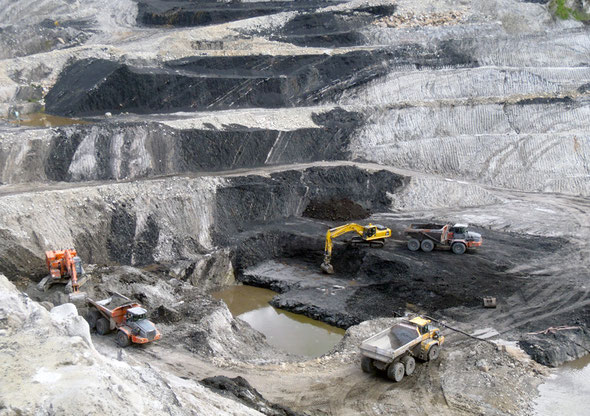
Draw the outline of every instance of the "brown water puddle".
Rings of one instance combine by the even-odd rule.
[[[268,303],[277,293],[270,290],[244,285],[230,287],[221,291],[212,293],[212,296],[225,302],[234,317],[238,318],[248,323],[254,328],[265,335],[269,344],[290,353],[311,357],[317,357],[330,351],[340,340],[344,334],[344,330],[304,316],[272,307]]]
[[[11,122],[24,126],[35,127],[54,127],[70,125],[83,124],[90,124],[90,122],[78,119],[69,118],[42,113],[32,113],[26,115],[20,120]]]

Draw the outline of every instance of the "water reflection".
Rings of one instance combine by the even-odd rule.
[[[342,337],[345,331],[307,317],[271,307],[268,302],[277,294],[271,290],[242,285],[244,286],[234,286],[212,294],[216,299],[223,299],[234,316],[247,322],[254,328],[264,334],[270,344],[278,348],[291,353],[311,357],[319,356],[329,351]]]
[[[590,397],[590,353],[583,358],[564,364],[554,375],[543,384],[539,386],[539,396],[535,401],[534,408],[536,416],[552,416],[557,415],[580,416],[590,415],[590,410],[588,406],[588,400]]]

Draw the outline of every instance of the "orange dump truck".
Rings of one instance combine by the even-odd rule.
[[[92,329],[96,328],[97,334],[104,335],[112,331],[117,329],[116,342],[122,347],[126,347],[132,343],[143,344],[161,339],[161,335],[153,323],[146,318],[147,312],[141,305],[122,295],[115,292],[112,296],[104,300],[96,301],[88,298],[89,310],[86,319]]]

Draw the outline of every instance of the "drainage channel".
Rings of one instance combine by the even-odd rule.
[[[277,348],[290,353],[310,357],[317,357],[330,351],[340,340],[344,334],[344,330],[304,316],[275,308],[269,305],[270,300],[278,293],[267,289],[244,285],[230,287],[220,291],[212,293],[213,297],[225,302],[233,316],[246,322],[254,328],[265,335],[269,344]]]

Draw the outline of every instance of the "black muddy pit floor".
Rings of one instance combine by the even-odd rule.
[[[334,275],[322,274],[319,266],[322,260],[325,229],[334,224],[298,218],[287,225],[269,226],[255,234],[245,233],[236,253],[242,266],[239,270],[239,278],[243,283],[273,289],[281,294],[270,302],[273,306],[305,315],[344,328],[378,317],[402,316],[409,312],[424,313],[440,319],[449,319],[480,328],[491,327],[504,339],[520,340],[523,347],[535,350],[533,357],[543,364],[553,365],[576,356],[584,347],[585,329],[590,322],[584,308],[576,308],[576,299],[582,300],[585,294],[574,286],[555,282],[554,278],[544,275],[533,276],[519,271],[525,258],[528,265],[543,264],[552,256],[568,252],[568,242],[558,238],[544,238],[476,229],[483,234],[484,244],[482,249],[459,256],[445,249],[438,249],[430,253],[410,252],[403,240],[388,241],[383,249],[351,247],[341,242],[335,244],[333,255]],[[563,342],[563,335],[541,341],[527,332],[557,325],[580,325],[580,331],[572,336],[579,347]],[[566,316],[547,313],[547,306],[539,287],[552,287],[554,299],[572,300],[572,312]],[[496,309],[483,309],[483,296],[493,296],[499,300]],[[406,222],[390,222],[383,224],[393,229],[393,235],[402,235]],[[265,259],[261,252],[270,249]],[[373,222],[385,222],[377,217]],[[248,255],[256,261],[248,262]]]

